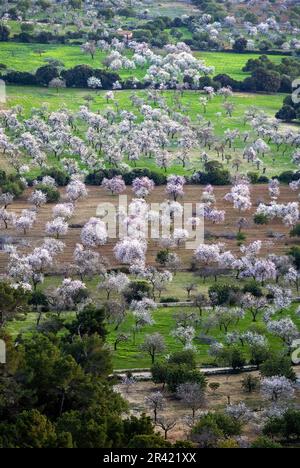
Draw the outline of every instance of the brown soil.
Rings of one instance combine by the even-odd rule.
[[[247,237],[247,244],[258,239],[275,243],[271,245],[266,245],[263,254],[272,253],[281,254],[285,253],[289,247],[297,242],[289,237],[289,229],[283,225],[280,220],[275,220],[265,226],[257,226],[253,223],[252,216],[259,201],[270,203],[267,185],[257,185],[252,187],[252,197],[253,209],[245,213],[240,213],[233,209],[232,205],[222,200],[231,187],[216,187],[215,192],[217,203],[216,208],[226,210],[225,222],[221,225],[214,225],[209,222],[205,222],[205,231],[215,236],[210,242],[221,242],[226,244],[226,248],[238,254],[239,250],[236,240],[228,240],[221,236],[228,234],[237,233],[237,220],[244,215],[248,220],[250,225],[244,231]],[[88,186],[89,194],[87,198],[78,202],[75,214],[69,223],[82,225],[91,217],[96,216],[97,205],[104,202],[118,205],[118,198],[107,194],[101,187]],[[46,222],[52,219],[52,212],[53,204],[48,204],[39,210],[37,221],[32,230],[25,236],[18,234],[14,228],[0,229],[0,236],[8,236],[16,240],[26,240],[33,246],[38,245],[43,240]],[[59,260],[60,266],[65,266],[67,262],[71,262],[74,248],[76,243],[80,242],[80,228],[71,228],[63,241],[67,244],[64,253]],[[196,203],[200,201],[203,187],[197,186],[186,186],[183,202]],[[25,208],[30,208],[30,204],[27,202],[30,192],[29,188],[21,198],[8,208],[18,214]],[[297,194],[291,191],[288,186],[282,186],[279,202],[286,203],[297,199]],[[165,201],[165,186],[156,188],[147,201],[156,203]],[[110,259],[111,263],[114,264],[113,250],[116,240],[110,240],[108,244],[99,248],[99,252]],[[155,258],[159,247],[156,241],[149,241],[147,259],[150,264],[155,262]],[[182,247],[178,251],[185,268],[189,267],[193,252]],[[0,273],[4,273],[7,265],[7,255],[0,251]],[[271,239],[268,235],[270,231],[285,235],[279,240]],[[127,188],[128,199],[132,198],[131,188]],[[64,198],[64,189],[62,189],[62,202]]]
[[[258,390],[250,394],[243,391],[241,384],[242,379],[247,374],[238,374],[236,375],[225,375],[211,376],[207,378],[207,383],[216,382],[220,384],[219,388],[216,392],[212,392],[208,387],[206,399],[206,406],[198,412],[205,411],[214,411],[224,409],[228,403],[228,399],[230,398],[231,405],[242,401],[251,409],[259,412],[265,407],[265,403],[262,399]],[[186,439],[190,430],[188,425],[185,420],[186,417],[191,415],[191,410],[185,406],[171,395],[165,392],[166,404],[165,408],[158,416],[164,416],[177,421],[176,427],[169,433],[169,440],[173,442],[177,440]],[[138,415],[144,412],[152,416],[151,412],[145,407],[144,398],[152,392],[159,390],[162,391],[161,386],[155,385],[151,382],[138,382],[132,386],[128,393],[123,385],[119,385],[117,389],[129,403],[130,413],[134,415]],[[257,437],[255,425],[249,423],[244,429],[243,434],[251,439]],[[300,406],[300,389],[298,385],[295,395],[295,403]],[[300,378],[300,367],[294,369]],[[259,373],[255,372],[251,375],[259,377]]]

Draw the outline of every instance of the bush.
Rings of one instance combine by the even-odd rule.
[[[174,297],[163,297],[160,299],[160,303],[164,303],[168,304],[169,303],[176,303],[180,302],[178,298]]]
[[[260,213],[262,214],[255,214],[253,218],[255,224],[258,225],[267,225],[269,223],[269,219],[267,215]]]
[[[236,304],[239,296],[240,290],[238,287],[226,284],[215,284],[209,288],[209,294],[210,298],[216,298],[217,302],[217,305],[228,305],[232,306]]]
[[[290,237],[300,237],[300,224],[298,223],[290,232]]]
[[[276,114],[275,116],[277,119],[282,120],[286,122],[290,122],[296,119],[297,118],[297,114],[295,110],[292,106],[286,105],[284,105]]]
[[[246,364],[246,360],[241,350],[235,347],[230,347],[222,350],[220,357],[221,362],[226,365],[233,368],[233,370],[239,370],[243,369]]]
[[[131,185],[134,179],[137,178],[143,177],[147,177],[153,180],[156,186],[157,185],[165,185],[167,179],[165,175],[157,171],[150,170],[146,168],[134,168],[136,169],[132,169],[129,173],[123,175],[123,178],[126,184],[127,185]]]
[[[227,439],[233,436],[238,436],[241,434],[242,426],[241,422],[234,418],[223,413],[209,413],[202,416],[200,420],[194,427],[192,430],[192,439],[197,442],[199,437],[203,436],[203,445],[208,448],[208,447],[215,448],[218,440],[223,439]]]
[[[243,289],[244,294],[245,293],[249,293],[256,297],[261,297],[263,296],[263,292],[261,287],[259,283],[255,280],[253,280],[247,283],[246,283]]]
[[[250,374],[249,374],[245,376],[242,381],[242,387],[246,392],[251,393],[258,388],[259,384],[259,378],[255,377],[254,377]]]
[[[263,430],[263,434],[267,436],[280,438],[282,437],[287,440],[294,439],[298,440],[300,437],[300,411],[290,409],[281,417],[276,418],[272,418],[268,421]]]
[[[237,38],[233,45],[233,50],[239,52],[244,52],[246,50],[248,42],[244,37]]]
[[[293,259],[293,262],[295,266],[299,271],[300,269],[300,248],[295,246],[290,249],[289,254]]]
[[[184,364],[188,366],[192,369],[196,369],[196,358],[195,353],[191,350],[182,350],[184,351],[179,351],[172,354],[169,358],[168,362],[171,364],[180,364],[180,365]]]
[[[102,89],[112,89],[113,84],[117,81],[121,82],[121,78],[118,74],[105,71],[106,70],[94,69],[87,65],[78,65],[73,68],[67,70],[63,70],[61,74],[62,78],[66,81],[66,87],[84,88],[88,88],[87,82],[89,77],[94,76],[100,79],[102,83]]]
[[[205,164],[205,172],[200,171],[195,173],[190,181],[192,183],[196,184],[205,185],[210,184],[219,186],[222,185],[231,185],[231,178],[230,173],[220,162],[216,161],[211,161]]]
[[[282,183],[287,184],[291,183],[291,182],[299,180],[300,176],[300,172],[289,171],[285,171],[278,176],[278,180]]]
[[[0,42],[4,42],[8,41],[10,34],[10,30],[7,26],[2,23],[0,25]]]
[[[278,443],[267,437],[263,436],[262,436],[258,438],[252,443],[251,448],[256,449],[278,449],[283,447]]]
[[[264,377],[281,376],[285,377],[292,381],[296,383],[297,377],[292,367],[290,358],[285,356],[277,355],[273,355],[262,364],[260,368],[261,373]]]
[[[150,170],[146,168],[135,168],[128,172],[124,174],[114,168],[110,169],[106,169],[100,170],[96,172],[88,174],[86,178],[86,183],[93,185],[101,185],[104,178],[112,178],[118,175],[122,175],[123,178],[126,185],[132,185],[134,178],[147,177],[153,180],[156,185],[165,185],[167,179],[165,175],[157,171]]]
[[[36,80],[35,75],[32,74],[28,72],[11,71],[6,74],[4,78],[6,82],[10,84],[23,85],[35,85],[37,84]]]
[[[62,187],[67,185],[70,181],[70,177],[64,172],[59,169],[55,168],[51,168],[42,172],[42,174],[39,178],[40,181],[44,176],[49,176],[53,178],[58,186]]]
[[[7,175],[5,171],[0,171],[0,184],[1,192],[6,193],[4,192],[8,192],[10,193],[16,197],[18,197],[22,194],[25,189],[25,185],[20,181],[19,176],[11,174]]]
[[[151,293],[151,287],[149,283],[147,281],[143,280],[136,280],[131,282],[127,288],[124,293],[124,296],[126,300],[129,304],[134,300],[140,300],[144,298],[145,297],[149,297]]]
[[[36,83],[41,86],[48,86],[52,79],[60,77],[59,76],[59,72],[57,68],[51,65],[45,65],[45,66],[38,68],[35,75]]]

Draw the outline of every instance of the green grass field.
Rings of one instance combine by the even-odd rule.
[[[82,52],[80,46],[76,45],[44,44],[4,43],[2,42],[0,48],[0,63],[4,64],[9,68],[20,71],[24,71],[33,72],[39,67],[46,64],[45,59],[52,58],[61,61],[67,69],[80,64],[86,64],[98,68],[102,68],[102,62],[106,55],[106,52],[97,51],[94,60],[88,55]],[[229,75],[234,79],[241,80],[248,75],[241,70],[250,58],[259,58],[259,55],[251,54],[237,54],[217,52],[194,52],[198,58],[204,59],[209,66],[214,66],[216,70],[216,74],[225,73]],[[123,78],[127,78],[133,75],[139,78],[144,78],[147,69],[139,68],[133,71],[131,70],[121,70],[119,75]],[[284,56],[268,56],[272,61],[279,63]],[[188,34],[185,30],[183,35],[187,36]]]
[[[118,333],[128,334],[129,338],[127,342],[119,344],[116,352],[113,352],[113,361],[114,369],[150,368],[151,364],[151,360],[149,356],[141,352],[139,347],[143,342],[146,335],[158,332],[164,337],[166,345],[166,354],[181,350],[183,346],[171,336],[170,332],[176,328],[176,321],[173,315],[184,310],[198,312],[198,310],[191,308],[159,308],[152,314],[155,322],[152,326],[144,327],[141,332],[136,334],[135,345],[133,341],[132,328],[134,324],[133,317],[129,314],[117,332],[110,326],[107,342],[113,346],[116,337]],[[7,327],[7,331],[15,337],[20,333],[29,334],[35,329],[37,315],[34,313],[29,313],[24,320],[10,322]],[[196,338],[194,341],[198,364],[205,367],[214,363],[212,357],[208,355],[209,344],[202,344],[198,337],[202,332],[201,327],[196,327]],[[261,330],[265,330],[263,322],[260,318],[254,325],[250,314],[246,314],[246,317],[237,324],[239,325],[234,324],[229,327],[229,332],[241,332],[248,331],[257,327]],[[279,351],[283,348],[282,341],[266,332],[272,349]],[[219,331],[219,326],[209,330],[208,337],[224,342],[224,332]],[[293,320],[297,325],[300,331],[300,319],[294,312],[294,306],[289,312]],[[68,321],[72,320],[74,314],[66,313],[63,317]],[[274,318],[279,319],[284,318],[288,313],[283,313]],[[204,319],[208,317],[210,311],[206,311],[202,314]]]
[[[134,345],[132,333],[133,319],[129,313],[126,319],[117,332],[113,328],[113,326],[109,326],[108,342],[113,346],[117,333],[124,333],[130,335],[128,341],[119,345],[117,351],[113,353],[113,363],[115,369],[145,368],[150,367],[151,363],[150,357],[142,353],[139,349],[140,344],[142,343],[146,334],[151,334],[157,332],[163,335],[167,347],[166,354],[182,349],[182,345],[173,338],[170,333],[176,326],[176,322],[174,318],[174,314],[184,309],[180,308],[168,307],[170,308],[159,308],[154,312],[153,317],[155,321],[154,325],[143,328],[142,331],[136,334],[136,341]],[[163,297],[175,297],[179,300],[183,301],[187,301],[187,294],[184,288],[187,283],[192,282],[197,285],[197,292],[207,293],[210,286],[215,283],[213,279],[207,279],[205,283],[200,277],[187,272],[181,272],[176,274],[172,283],[168,285],[167,290],[163,293]],[[19,333],[30,334],[35,329],[37,317],[35,313],[29,313],[21,320],[17,320],[8,323],[7,329],[15,338]],[[260,316],[257,324],[253,324],[251,315],[246,313],[246,317],[237,324],[234,324],[229,327],[229,332],[235,331],[241,332],[253,329],[257,326],[265,332],[265,327]],[[199,340],[195,339],[194,344],[196,348],[198,364],[204,366],[214,363],[208,353],[209,345],[201,343]],[[104,298],[104,293],[97,290],[98,278],[86,281],[87,286],[93,298],[101,303]],[[296,306],[292,306],[290,311],[277,315],[277,319],[283,318],[289,312],[292,318],[300,330],[300,316],[295,314]],[[60,282],[61,278],[57,277],[47,277],[41,289],[46,289],[50,287],[56,287]],[[209,331],[208,336],[222,342],[224,339],[224,332],[219,331],[219,327],[215,327]],[[282,342],[277,338],[266,333],[270,341],[272,349],[279,351],[282,347]],[[233,277],[223,277],[219,279],[219,283],[236,283]],[[66,313],[62,316],[68,321],[72,320],[74,313]],[[201,334],[201,327],[197,327],[196,337]],[[208,317],[210,311],[203,312],[203,318]],[[199,311],[193,308],[185,308],[189,311],[194,311],[199,314]],[[243,280],[239,280],[239,287],[243,287]]]
[[[67,89],[61,90],[57,93],[54,89],[30,87],[7,86],[7,106],[23,105],[25,116],[29,116],[32,107],[39,107],[46,102],[51,110],[56,110],[63,105],[73,111],[77,111],[81,105],[87,104],[84,98],[89,94],[94,97],[90,107],[92,111],[102,111],[113,104],[107,104],[104,91],[99,92],[79,89]],[[276,113],[281,106],[284,96],[280,94],[268,95],[237,93],[231,99],[236,106],[232,118],[226,116],[223,107],[223,101],[221,97],[215,97],[213,101],[209,103],[205,117],[213,122],[217,134],[221,136],[225,130],[237,128],[241,131],[247,130],[243,122],[243,114],[252,104],[267,113],[270,117],[274,117]],[[282,156],[282,152],[277,152],[273,145],[271,153],[265,156],[264,163],[267,168],[267,175],[276,175],[285,170],[294,169],[290,156],[292,149]],[[199,100],[201,92],[186,91],[182,99],[187,114],[196,122],[197,114],[204,114]],[[132,90],[116,91],[116,98],[121,109],[134,110],[130,98]],[[240,157],[245,144],[242,140],[237,142],[235,151],[231,150],[232,159]],[[152,169],[158,169],[154,161],[141,159],[137,164],[138,167],[148,167]],[[199,152],[195,150],[192,155],[192,166],[201,167]],[[186,169],[179,165],[175,165],[170,168],[171,173],[175,171],[180,174],[186,173]],[[169,104],[172,106],[173,94],[172,91],[163,93]],[[244,160],[240,170],[248,172],[253,169]],[[147,92],[137,91],[140,96],[145,97]],[[215,160],[216,156],[213,151],[209,153]],[[275,154],[276,164],[273,163],[273,154]],[[222,112],[222,117],[217,116],[218,112]],[[52,163],[57,164],[56,159]]]
[[[249,74],[242,71],[248,60],[252,59],[256,59],[261,55],[255,54],[243,54],[235,53],[213,52],[195,52],[196,58],[202,59],[206,61],[207,65],[216,67],[215,68],[216,75],[220,74],[225,73],[230,76],[234,79],[238,80],[242,80],[246,78]],[[272,55],[268,55],[269,59],[278,65],[285,56],[281,55],[276,56]]]

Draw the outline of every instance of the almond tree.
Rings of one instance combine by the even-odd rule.
[[[120,294],[126,289],[130,282],[130,281],[127,275],[123,273],[115,273],[113,272],[106,275],[103,280],[99,285],[99,289],[101,290],[102,289],[106,291],[107,296],[107,300],[111,299],[110,298],[111,293],[116,293]]]
[[[109,191],[114,195],[118,195],[125,191],[126,190],[126,186],[122,176],[117,176],[110,179],[104,178],[101,185],[105,190]]]
[[[121,263],[126,264],[130,264],[130,265],[142,262],[145,262],[145,258],[147,247],[146,241],[139,239],[125,238],[117,243],[114,249],[114,253],[117,260]]]
[[[183,383],[177,387],[176,394],[179,399],[182,400],[185,405],[192,409],[192,419],[194,423],[195,417],[196,411],[205,405],[205,394],[203,388],[203,386],[197,383]]]
[[[89,41],[82,45],[81,48],[83,52],[90,55],[93,61],[97,49],[95,41]]]
[[[67,220],[71,218],[73,216],[74,212],[74,205],[71,203],[61,203],[63,204],[58,204],[54,207],[52,211],[53,213],[53,217],[56,218],[61,218],[65,220]]]
[[[8,209],[6,208],[13,203],[14,197],[15,196],[8,192],[4,193],[3,192],[0,196],[0,205],[2,205],[4,209]]]
[[[76,203],[79,199],[86,197],[88,193],[87,191],[84,183],[77,179],[73,179],[67,186],[66,189],[66,193],[68,198],[72,203]]]
[[[32,228],[33,225],[36,219],[36,215],[33,211],[24,209],[26,210],[22,210],[21,215],[17,218],[16,218],[14,223],[17,230],[19,231],[23,231],[24,235],[26,235],[27,231]]]
[[[56,239],[59,239],[60,236],[65,235],[67,234],[68,230],[68,223],[65,222],[63,218],[58,217],[53,220],[54,221],[47,222],[46,227],[46,233],[51,236],[53,235],[56,236]]]
[[[166,349],[165,341],[164,340],[163,336],[159,333],[155,333],[151,335],[146,335],[143,343],[140,347],[140,350],[150,355],[152,364],[154,364],[156,355],[159,354],[163,353]]]
[[[156,423],[157,421],[158,411],[163,410],[165,407],[165,399],[161,392],[157,391],[158,392],[154,392],[149,395],[145,397],[144,401],[146,406],[152,411],[153,411],[154,417],[154,422]]]
[[[261,391],[263,396],[267,399],[273,402],[277,403],[281,401],[289,401],[294,395],[294,389],[291,381],[286,378],[287,377],[281,376],[272,376],[274,377],[264,378],[261,383]]]
[[[5,208],[0,208],[0,226],[2,222],[3,223],[5,227],[5,229],[8,229],[8,225],[11,224],[13,224],[15,219],[15,214],[6,210]]]
[[[108,235],[105,223],[98,218],[93,217],[85,224],[81,232],[81,240],[84,247],[95,247],[100,246],[106,244],[108,239]]]
[[[181,197],[185,194],[183,189],[185,182],[186,182],[184,177],[172,175],[168,177],[167,181],[166,192],[167,194],[172,196],[175,202],[179,196],[180,197]]]
[[[28,200],[28,201],[34,205],[35,205],[36,209],[47,203],[47,196],[40,190],[37,190],[33,191]]]
[[[132,189],[136,196],[142,198],[144,198],[148,196],[153,190],[155,186],[153,180],[148,178],[149,177],[144,177],[140,178],[135,178],[132,184]]]

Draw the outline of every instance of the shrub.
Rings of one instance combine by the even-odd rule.
[[[259,384],[259,378],[255,377],[250,374],[249,374],[245,376],[242,381],[242,387],[246,392],[251,393],[258,388]]]
[[[290,409],[281,417],[276,418],[272,418],[268,421],[263,430],[263,434],[267,436],[280,438],[283,437],[287,440],[292,439],[300,439],[300,411]]]
[[[0,42],[4,42],[8,41],[10,34],[10,30],[7,26],[2,23],[0,25]]]
[[[179,351],[172,354],[169,358],[168,362],[171,364],[184,364],[188,366],[192,369],[196,369],[196,358],[195,353],[191,350],[182,350],[184,351]]]
[[[149,283],[147,281],[143,280],[136,280],[131,282],[127,288],[124,293],[124,296],[127,302],[130,303],[134,300],[140,300],[144,298],[145,297],[149,297],[151,293],[151,287]]]
[[[255,280],[252,280],[245,284],[243,291],[245,293],[250,293],[254,296],[257,297],[261,297],[263,296],[263,292],[261,287],[259,283]]]
[[[35,85],[37,84],[36,80],[35,75],[32,74],[28,72],[13,71],[9,71],[5,76],[5,81],[10,84],[23,85]]]
[[[238,436],[241,434],[242,424],[236,419],[223,413],[209,413],[202,416],[200,420],[194,427],[192,430],[192,440],[198,441],[199,435],[202,440],[205,447],[210,447],[215,448],[218,440],[223,439],[227,439],[233,436]],[[204,436],[203,438],[200,436]]]
[[[209,294],[210,298],[216,298],[217,302],[217,305],[235,305],[238,298],[239,292],[240,294],[240,290],[238,287],[226,284],[215,284],[209,288]]]
[[[290,237],[300,237],[300,224],[297,224],[290,232]]]
[[[256,449],[278,449],[283,447],[280,444],[269,438],[264,436],[262,436],[258,438],[252,443],[251,448]]]
[[[36,81],[37,84],[43,86],[48,86],[52,79],[60,77],[59,76],[59,72],[57,68],[51,65],[45,65],[45,66],[38,68],[35,75]]]
[[[42,177],[47,176],[48,176],[52,177],[55,181],[57,185],[62,187],[67,185],[70,181],[70,177],[66,173],[59,169],[55,168],[51,168],[42,172],[42,174],[39,179],[42,179]]]
[[[291,365],[291,361],[289,357],[278,355],[273,355],[263,363],[260,368],[261,373],[264,377],[281,376],[285,377],[292,381],[296,383],[297,377]]]
[[[258,225],[267,225],[269,223],[269,219],[268,216],[262,213],[258,214],[255,214],[253,218],[255,224]]]
[[[282,183],[288,184],[294,181],[295,181],[299,180],[300,176],[300,172],[289,171],[285,171],[278,176],[278,180]]]
[[[175,297],[163,297],[160,299],[160,303],[167,303],[165,304],[171,303],[175,303],[179,302],[179,299]]]

